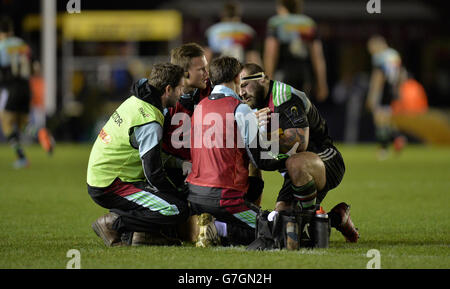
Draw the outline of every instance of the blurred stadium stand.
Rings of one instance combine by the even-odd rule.
[[[195,41],[204,44],[204,30],[216,21],[224,1],[213,0],[203,1],[162,0],[144,1],[133,0],[123,1],[95,1],[81,0],[81,14],[68,14],[65,9],[68,1],[58,0],[58,46],[57,113],[49,116],[48,123],[57,140],[72,141],[87,141],[94,137],[105,116],[113,110],[116,103],[125,97],[132,80],[146,75],[152,63],[167,60],[170,48],[183,42]],[[445,1],[430,0],[416,1],[381,0],[381,14],[369,14],[366,10],[367,0],[305,0],[304,13],[316,20],[324,47],[330,91],[330,96],[326,103],[317,105],[329,122],[331,135],[339,141],[356,142],[373,140],[373,126],[371,117],[363,107],[371,66],[370,57],[366,48],[366,42],[370,35],[378,33],[385,36],[389,44],[401,53],[404,65],[424,87],[427,93],[429,106],[448,117],[450,109],[450,49],[449,20],[446,14]],[[125,41],[118,39],[111,41],[65,41],[62,29],[63,18],[68,16],[74,19],[92,10],[111,10],[115,11],[134,10],[176,10],[181,16],[181,34],[173,39],[137,39],[140,41]],[[0,14],[7,14],[13,18],[17,34],[30,43],[36,59],[40,57],[40,1],[0,0]],[[275,14],[275,0],[242,0],[243,20],[258,32],[260,51],[264,41],[267,18]]]

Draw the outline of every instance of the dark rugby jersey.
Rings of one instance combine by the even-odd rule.
[[[382,70],[386,80],[384,84],[383,91],[383,95],[381,101],[381,105],[388,105],[394,100],[398,98],[398,92],[400,81],[400,75],[401,67],[402,63],[400,55],[397,51],[391,48],[387,49],[373,55],[372,58],[372,62],[373,68]]]
[[[302,128],[309,127],[309,141],[307,151],[316,152],[316,153],[321,152],[325,148],[333,145],[332,139],[328,134],[328,129],[326,121],[320,114],[315,106],[311,103],[306,94],[284,83],[277,81],[270,81],[269,95],[267,97],[267,104],[266,106],[270,108],[271,112],[279,114],[279,122],[280,128],[284,130],[290,128]]]
[[[30,75],[31,64],[31,50],[29,46],[20,38],[14,36],[12,37],[8,37],[0,41],[0,86],[6,85],[13,80],[22,79],[29,79]]]
[[[277,15],[270,18],[268,22],[267,31],[267,36],[274,36],[279,42],[279,57],[276,71],[281,72],[281,80],[300,89],[306,83],[311,83],[313,78],[312,66],[308,49],[308,44],[318,38],[316,23],[308,16],[300,14],[290,14],[288,15]]]

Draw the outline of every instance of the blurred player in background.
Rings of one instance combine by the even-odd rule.
[[[277,15],[270,18],[267,25],[267,33],[265,43],[263,60],[266,73],[270,78],[280,79],[280,81],[298,88],[305,92],[307,96],[314,95],[315,97],[314,101],[321,102],[325,101],[328,95],[328,90],[325,59],[323,53],[322,43],[318,36],[316,23],[309,17],[301,13],[302,9],[303,1],[299,0],[277,0]]]
[[[261,56],[255,47],[256,45],[256,33],[254,29],[241,21],[241,16],[242,14],[241,7],[237,2],[231,1],[227,1],[224,6],[221,15],[221,21],[213,25],[207,29],[205,34],[207,39],[208,47],[208,54],[213,54],[208,57],[208,62],[213,58],[223,55],[231,56],[236,58],[242,62],[250,62],[262,64]]]
[[[102,239],[106,246],[131,245],[181,244],[175,237],[177,224],[186,221],[189,215],[189,210],[186,200],[185,190],[173,183],[164,169],[161,154],[161,142],[163,134],[164,109],[175,106],[182,92],[184,71],[181,67],[168,63],[153,65],[149,79],[141,79],[133,85],[132,95],[123,102],[112,115],[100,132],[94,144],[90,155],[87,172],[88,193],[95,202],[101,206],[110,210],[110,213],[100,217],[92,225],[93,230]]]
[[[345,167],[343,159],[328,133],[327,123],[304,93],[282,82],[271,80],[266,76],[262,68],[255,64],[245,64],[241,74],[241,97],[253,109],[259,109],[256,113],[259,120],[264,122],[273,113],[279,113],[279,146],[282,153],[290,152],[291,156],[286,160],[286,168],[284,172],[284,183],[279,193],[275,207],[275,211],[288,211],[298,205],[304,210],[315,210],[316,206],[322,202],[328,191],[338,186],[343,178]],[[331,226],[335,228],[343,234],[347,241],[354,242],[358,241],[359,235],[350,218],[350,208],[347,204],[342,202],[334,207],[329,213]],[[271,129],[266,123],[267,129]]]
[[[31,51],[29,46],[20,38],[13,35],[13,26],[10,18],[2,17],[0,20],[0,103],[1,119],[3,132],[7,140],[12,146],[18,159],[14,163],[15,168],[27,167],[29,163],[21,144],[21,133],[28,121],[28,116],[30,109],[30,103],[31,97],[29,81],[31,70]]]
[[[372,64],[373,68],[370,80],[369,89],[366,104],[367,108],[372,112],[376,131],[376,138],[379,145],[378,158],[383,161],[388,155],[388,148],[393,143],[396,151],[400,151],[403,147],[405,143],[405,137],[400,135],[396,130],[392,123],[392,112],[391,103],[399,98],[400,87],[401,81],[402,63],[400,55],[397,51],[388,46],[385,39],[381,36],[375,35],[368,40],[367,45],[368,50],[372,57]]]
[[[45,112],[43,111],[44,93],[42,77],[36,77],[39,73],[40,69],[33,69],[31,62],[31,51],[29,46],[20,38],[13,35],[13,26],[11,20],[5,16],[0,19],[0,113],[3,133],[8,141],[12,146],[17,156],[17,160],[13,164],[14,168],[23,168],[29,166],[29,162],[24,151],[22,144],[24,130],[26,127],[26,134],[32,138],[37,138],[43,149],[50,154],[53,152],[54,144],[53,138],[49,132],[45,127]],[[31,123],[29,118],[30,112],[30,104],[43,112],[34,114]]]
[[[34,138],[36,137],[41,146],[49,155],[53,154],[55,143],[54,139],[50,132],[46,127],[45,97],[45,82],[41,72],[41,64],[37,61],[33,61],[32,69],[32,73],[30,77],[31,101],[30,121],[26,129],[28,135]]]

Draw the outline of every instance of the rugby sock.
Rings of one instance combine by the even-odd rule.
[[[293,195],[295,199],[299,201],[299,205],[304,209],[307,209],[313,207],[316,203],[317,192],[316,185],[314,181],[315,180],[310,181],[304,185],[300,186],[296,186],[292,184],[291,187],[293,190]]]
[[[46,128],[42,128],[37,132],[38,140],[41,146],[47,153],[51,154],[53,150],[52,138],[49,132]]]
[[[19,159],[26,159],[24,152],[22,148],[19,144],[18,144],[14,146],[14,149]]]
[[[19,135],[16,131],[6,138],[15,152],[19,159],[26,159],[23,148],[22,147],[20,143]]]
[[[392,133],[393,135],[392,129],[388,126],[380,126],[376,128],[376,137],[377,141],[380,145],[382,148],[386,149],[392,141]]]
[[[215,226],[217,230],[219,236],[222,237],[227,237],[227,224],[216,220],[214,223]]]

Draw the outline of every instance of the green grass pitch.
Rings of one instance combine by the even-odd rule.
[[[71,249],[77,249],[80,253],[81,268],[174,268],[181,269],[200,268],[218,269],[225,268],[234,269],[249,268],[253,269],[308,268],[347,268],[364,269],[371,259],[365,254],[372,249],[380,251],[380,268],[450,268],[450,147],[407,146],[402,155],[378,162],[375,157],[375,145],[339,145],[348,169],[340,186],[329,193],[322,204],[327,211],[343,200],[352,206],[351,213],[353,221],[360,231],[362,239],[356,244],[346,243],[340,233],[333,229],[330,240],[330,248],[316,250],[247,252],[244,247],[224,248],[196,248],[191,245],[180,247],[132,247],[106,248],[91,228],[91,223],[107,211],[94,203],[87,194],[85,181],[90,145],[59,144],[53,157],[49,157],[36,145],[25,147],[32,164],[27,170],[13,170],[11,164],[14,158],[10,147],[2,143],[0,147],[0,268],[65,268],[70,259],[66,254]],[[278,173],[264,173],[265,185],[262,207],[266,209],[273,208],[282,178]]]

